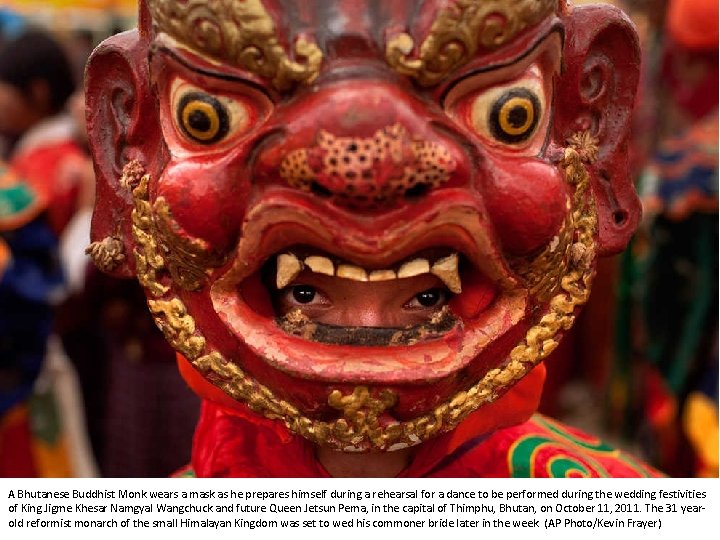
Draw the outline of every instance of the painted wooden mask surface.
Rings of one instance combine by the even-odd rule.
[[[639,220],[639,205],[626,169],[625,142],[638,74],[639,54],[633,27],[621,12],[608,6],[572,8],[557,0],[347,0],[310,2],[287,0],[147,0],[141,4],[140,29],[110,38],[95,51],[87,71],[89,130],[99,180],[90,252],[102,270],[139,278],[158,326],[206,384],[317,443],[345,450],[389,450],[409,446],[453,428],[471,412],[497,399],[555,348],[588,296],[597,257],[623,249]],[[299,276],[352,287],[402,287],[403,280],[434,279],[441,292],[420,298],[428,315],[417,323],[400,326],[325,322],[303,307],[317,304],[314,291],[296,287]],[[292,310],[277,307],[292,290]]]

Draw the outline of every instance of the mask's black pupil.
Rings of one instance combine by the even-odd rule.
[[[230,126],[230,120],[227,110],[217,98],[201,92],[188,92],[181,99],[177,106],[177,123],[190,139],[201,144],[212,144],[221,140],[228,134]],[[209,111],[204,105],[210,105],[214,111]]]
[[[535,93],[525,88],[519,87],[508,90],[493,104],[489,111],[488,126],[492,134],[497,140],[510,144],[523,142],[532,136],[539,122],[542,112],[540,101]],[[521,98],[528,106],[515,105],[508,111],[503,111],[503,107],[513,98]],[[521,133],[508,133],[507,129],[511,127],[516,130],[523,129]]]
[[[292,292],[294,300],[299,303],[303,304],[310,303],[315,298],[316,292],[314,288],[310,286],[304,285],[299,285],[294,287]]]
[[[521,106],[515,106],[510,112],[508,116],[508,121],[514,128],[518,128],[526,124],[528,116],[527,109]]]
[[[199,110],[195,110],[190,114],[188,118],[188,122],[191,128],[199,132],[205,132],[210,130],[211,126],[211,121],[205,112]]]
[[[430,289],[419,293],[416,297],[417,301],[424,307],[431,307],[436,305],[440,300],[442,292],[438,289]]]

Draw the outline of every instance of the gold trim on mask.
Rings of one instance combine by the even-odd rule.
[[[565,151],[561,166],[567,182],[575,188],[569,220],[570,246],[563,267],[565,271],[557,280],[555,293],[539,321],[528,330],[523,340],[512,350],[506,363],[490,371],[477,383],[466,391],[462,391],[430,412],[411,420],[380,426],[378,416],[396,403],[396,396],[386,388],[372,393],[367,387],[359,386],[348,396],[335,389],[328,396],[328,405],[342,412],[342,418],[330,421],[315,420],[305,416],[295,407],[249,376],[236,364],[210,348],[181,300],[166,286],[158,283],[158,273],[167,271],[157,258],[157,244],[151,240],[156,233],[147,186],[150,176],[144,175],[132,192],[135,202],[133,213],[133,233],[137,246],[135,253],[139,279],[151,296],[148,302],[157,324],[173,347],[180,352],[211,382],[237,401],[244,402],[253,410],[268,418],[280,420],[292,431],[315,443],[346,451],[393,450],[415,445],[435,435],[452,429],[476,409],[494,401],[544,359],[557,347],[561,334],[573,325],[577,308],[585,303],[589,296],[596,250],[594,238],[597,226],[597,218],[590,191],[590,176],[582,160],[589,161],[589,154],[571,145],[586,139],[576,138]],[[138,163],[133,161],[126,169],[136,174]]]
[[[185,306],[179,298],[172,298],[168,300],[148,300],[148,306],[156,323],[167,339],[173,346],[177,350],[186,357],[196,359],[206,345],[205,338],[197,333],[194,319],[188,314]]]
[[[414,77],[421,86],[430,86],[438,83],[474,56],[480,47],[491,50],[496,49],[510,41],[519,33],[529,27],[536,25],[555,11],[557,0],[459,0],[439,11],[428,35],[422,43],[416,57],[411,56],[416,43],[407,32],[396,35],[389,39],[386,46],[386,59],[389,65],[399,73]]]
[[[538,254],[525,257],[518,257],[510,261],[510,265],[515,273],[521,277],[524,285],[536,299],[542,302],[548,301],[557,291],[561,283],[561,278],[567,271],[568,266],[571,260],[570,255],[574,240],[574,232],[572,215],[568,215],[558,233],[548,245]]]
[[[136,245],[134,252],[138,281],[155,297],[159,297],[167,293],[170,288],[159,280],[158,273],[165,270],[165,260],[161,254],[162,249],[158,242],[156,229],[149,200],[149,185],[150,177],[146,173],[139,177],[138,168],[142,166],[136,161],[131,161],[124,169],[120,184],[132,190],[134,205],[132,213],[132,230]]]
[[[588,251],[584,244],[575,241],[573,224],[574,216],[568,215],[557,235],[544,249],[540,254],[526,257],[518,257],[510,263],[513,269],[523,280],[524,284],[533,296],[542,302],[548,301],[556,292],[561,283],[561,277],[567,272],[568,264],[580,264],[579,258],[594,257],[594,252]],[[576,151],[580,160],[586,163],[593,163],[597,158],[599,141],[588,131],[581,131],[573,134],[566,142],[568,146]],[[572,205],[568,200],[568,210]]]
[[[170,0],[147,0],[148,7],[157,30],[168,34],[189,47],[218,59],[229,62],[270,80],[278,90],[285,90],[295,82],[310,83],[318,76],[323,55],[317,44],[301,36],[294,44],[294,53],[301,62],[291,60],[280,41],[273,20],[264,7],[261,0],[215,0],[211,2],[204,0],[188,0],[181,2]]]
[[[93,242],[85,249],[85,253],[88,254],[97,268],[104,272],[111,272],[121,264],[125,259],[125,248],[120,238],[114,236],[112,237],[109,236],[100,241]]]
[[[217,267],[223,264],[225,258],[211,249],[207,242],[196,238],[186,238],[178,228],[167,203],[164,197],[158,197],[152,206],[149,201],[149,175],[138,172],[139,163],[133,160],[124,169],[120,184],[132,192],[135,208],[132,213],[133,233],[136,243],[134,253],[138,280],[156,296],[162,296],[170,289],[158,279],[158,272],[167,271],[174,283],[184,290],[192,291],[200,289],[204,283],[207,268]],[[107,238],[100,242],[95,242],[86,249],[101,270],[108,271],[104,267],[108,256],[104,247],[113,239]]]
[[[344,395],[338,390],[332,391],[328,397],[328,404],[335,409],[343,412],[343,418],[337,420],[334,430],[340,433],[354,432],[354,436],[343,449],[351,451],[361,448],[364,440],[370,440],[375,447],[383,445],[384,432],[379,423],[378,416],[396,403],[397,397],[394,393],[386,389],[379,392],[378,398],[373,397],[366,386],[357,386],[350,395]]]
[[[155,225],[164,249],[163,250],[167,268],[174,282],[184,289],[192,291],[200,289],[204,283],[206,276],[205,269],[221,266],[224,261],[224,257],[211,249],[210,245],[206,241],[196,238],[191,238],[177,230],[178,226],[173,218],[167,201],[162,197],[158,197],[153,205],[154,219]]]

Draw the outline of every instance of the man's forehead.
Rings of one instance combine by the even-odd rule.
[[[324,63],[341,56],[377,56],[384,59],[396,72],[413,77],[423,86],[431,86],[440,82],[479,53],[499,50],[521,34],[554,14],[563,4],[562,0],[336,0],[213,0],[145,0],[156,32],[163,32],[203,55],[245,69],[272,82],[280,91],[296,82],[310,82],[318,76]]]

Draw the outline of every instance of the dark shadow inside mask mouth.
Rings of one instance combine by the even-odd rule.
[[[289,334],[314,342],[333,345],[362,346],[408,346],[423,342],[441,338],[451,330],[462,324],[460,320],[454,316],[448,306],[443,306],[426,323],[400,328],[353,326],[337,326],[315,322],[305,315],[298,309],[292,311],[276,320],[282,330]]]

